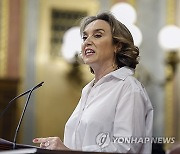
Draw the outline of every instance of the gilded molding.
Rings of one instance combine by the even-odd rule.
[[[174,92],[173,94],[174,88],[174,79],[173,79],[166,81],[165,90],[165,136],[169,137],[173,137],[175,136],[174,129],[175,124],[174,121],[174,110],[175,112],[174,105]],[[167,77],[169,76],[173,76],[173,73],[172,69],[170,65],[167,65],[165,68],[165,72]],[[167,149],[171,148],[169,146],[171,145],[167,144],[166,145],[166,149]]]
[[[128,0],[126,1],[134,7],[136,6],[136,0]]]
[[[172,79],[167,81],[166,83],[165,90],[165,136],[170,137],[177,137],[175,131],[176,130],[175,127],[176,124],[175,119],[175,106],[174,86],[175,82],[173,70],[171,66],[167,64],[165,66],[165,71],[166,77],[172,76],[173,77]],[[166,3],[166,20],[167,24],[175,24],[175,0],[167,0]],[[166,149],[169,149],[170,147],[170,145],[168,144],[166,144]],[[168,52],[166,55],[166,58],[168,58]]]
[[[167,0],[166,6],[167,12],[166,10],[167,15],[166,13],[166,18],[167,24],[175,24],[175,9],[176,11],[175,6],[175,0]]]
[[[1,3],[0,6],[0,77],[5,77],[7,73],[7,58],[8,54],[7,56],[8,42],[8,29],[9,25],[8,27],[9,13],[9,0],[1,0],[0,3]]]

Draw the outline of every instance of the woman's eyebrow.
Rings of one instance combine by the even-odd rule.
[[[105,30],[100,28],[93,30],[93,32],[97,32],[101,31],[105,32]],[[82,34],[84,34],[84,35],[88,33],[85,31],[84,30]]]
[[[105,32],[105,30],[103,29],[95,29],[94,32],[102,31]]]

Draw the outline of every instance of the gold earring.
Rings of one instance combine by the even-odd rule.
[[[115,71],[118,67],[116,63],[116,50],[114,53],[114,61],[112,65],[112,66]]]

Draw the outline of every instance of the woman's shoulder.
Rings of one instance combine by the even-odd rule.
[[[134,90],[138,90],[138,91],[146,88],[144,86],[136,77],[132,76],[128,76],[124,81],[124,85],[125,85]]]

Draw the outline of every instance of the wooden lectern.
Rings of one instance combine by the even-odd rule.
[[[70,151],[56,150],[52,150],[42,149],[38,147],[29,145],[20,144],[16,144],[16,148],[15,150],[11,149],[13,148],[13,143],[11,142],[0,138],[0,154],[35,154],[33,153],[40,154],[109,154],[111,153],[95,152],[90,152],[74,151]]]

